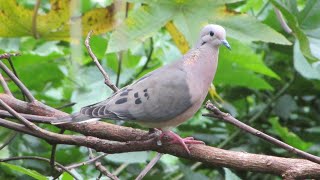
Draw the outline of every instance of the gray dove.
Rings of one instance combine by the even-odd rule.
[[[177,126],[192,117],[200,108],[207,94],[216,72],[218,62],[219,46],[223,45],[230,49],[232,49],[226,39],[226,33],[224,28],[218,25],[210,24],[201,29],[200,37],[195,47],[187,52],[182,58],[172,63],[157,69],[147,74],[135,82],[123,88],[104,101],[84,107],[80,111],[65,118],[52,122],[52,124],[58,124],[74,122],[81,122],[91,120],[107,119],[137,122],[143,126],[150,128],[156,128],[162,131],[160,139],[165,135],[169,137],[173,143],[181,144],[188,153],[190,152],[186,144],[198,144],[203,142],[195,140],[191,137],[183,138],[169,130]]]

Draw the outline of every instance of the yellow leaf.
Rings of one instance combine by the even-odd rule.
[[[211,85],[211,86],[209,90],[209,94],[210,96],[213,100],[217,99],[218,100],[222,103],[225,102],[223,100],[219,95],[216,90],[215,86],[212,84]]]
[[[171,20],[170,22],[168,22],[165,26],[168,31],[170,34],[174,42],[177,46],[179,48],[180,52],[184,54],[185,53],[189,50],[189,45],[187,41],[183,35],[176,27],[172,22]]]
[[[50,11],[46,14],[38,14],[36,20],[36,30],[38,35],[43,38],[53,40],[70,40],[70,25],[75,24],[81,23],[82,27],[82,35],[86,36],[89,30],[93,30],[95,34],[100,34],[105,33],[113,29],[115,25],[115,9],[113,5],[106,8],[99,8],[93,9],[88,12],[77,17],[71,17],[70,12],[70,6],[74,7],[75,0],[71,1],[61,0],[50,0],[51,7]],[[33,35],[32,30],[32,18],[34,13],[32,9],[28,9],[18,4],[14,1],[0,0],[0,36],[5,37],[14,37],[31,36]]]

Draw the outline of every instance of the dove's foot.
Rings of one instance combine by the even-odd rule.
[[[186,150],[188,154],[190,154],[189,147],[188,149],[187,144],[205,144],[204,142],[196,140],[195,141],[193,137],[191,137],[181,138],[180,136],[171,131],[163,131],[159,138],[160,140],[165,136],[169,137],[171,139],[170,142],[171,143],[179,144],[183,146],[182,147]]]

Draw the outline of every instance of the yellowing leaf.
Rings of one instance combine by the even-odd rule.
[[[177,46],[182,54],[185,54],[189,49],[190,48],[188,43],[184,36],[183,35],[176,27],[172,22],[173,21],[169,21],[165,26],[168,31],[170,34],[174,42]]]
[[[70,9],[75,6],[76,1],[54,0],[50,1],[51,6],[51,10],[46,14],[38,14],[36,20],[36,33],[40,37],[52,40],[70,40],[70,27],[74,24],[82,24],[82,34],[86,36],[89,30],[94,30],[94,34],[99,34],[107,32],[113,29],[116,22],[114,17],[115,9],[113,5],[106,8],[97,8],[90,11],[77,17],[71,17]],[[32,36],[35,32],[32,32],[33,20],[32,18],[34,13],[33,10],[25,8],[21,6],[14,1],[0,0],[0,36],[5,37],[11,37]]]
[[[225,102],[223,100],[219,95],[216,90],[215,86],[211,83],[211,88],[210,86],[209,93],[210,97],[214,100],[215,98],[218,99],[221,103]]]

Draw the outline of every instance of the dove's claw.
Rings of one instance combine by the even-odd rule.
[[[160,136],[160,141],[165,136],[171,138],[170,143],[174,144],[178,144],[182,145],[182,147],[186,150],[189,155],[190,153],[190,151],[188,147],[187,148],[187,144],[205,144],[205,143],[201,141],[196,140],[195,141],[193,137],[182,138],[178,135],[171,131],[163,131],[161,135]]]

